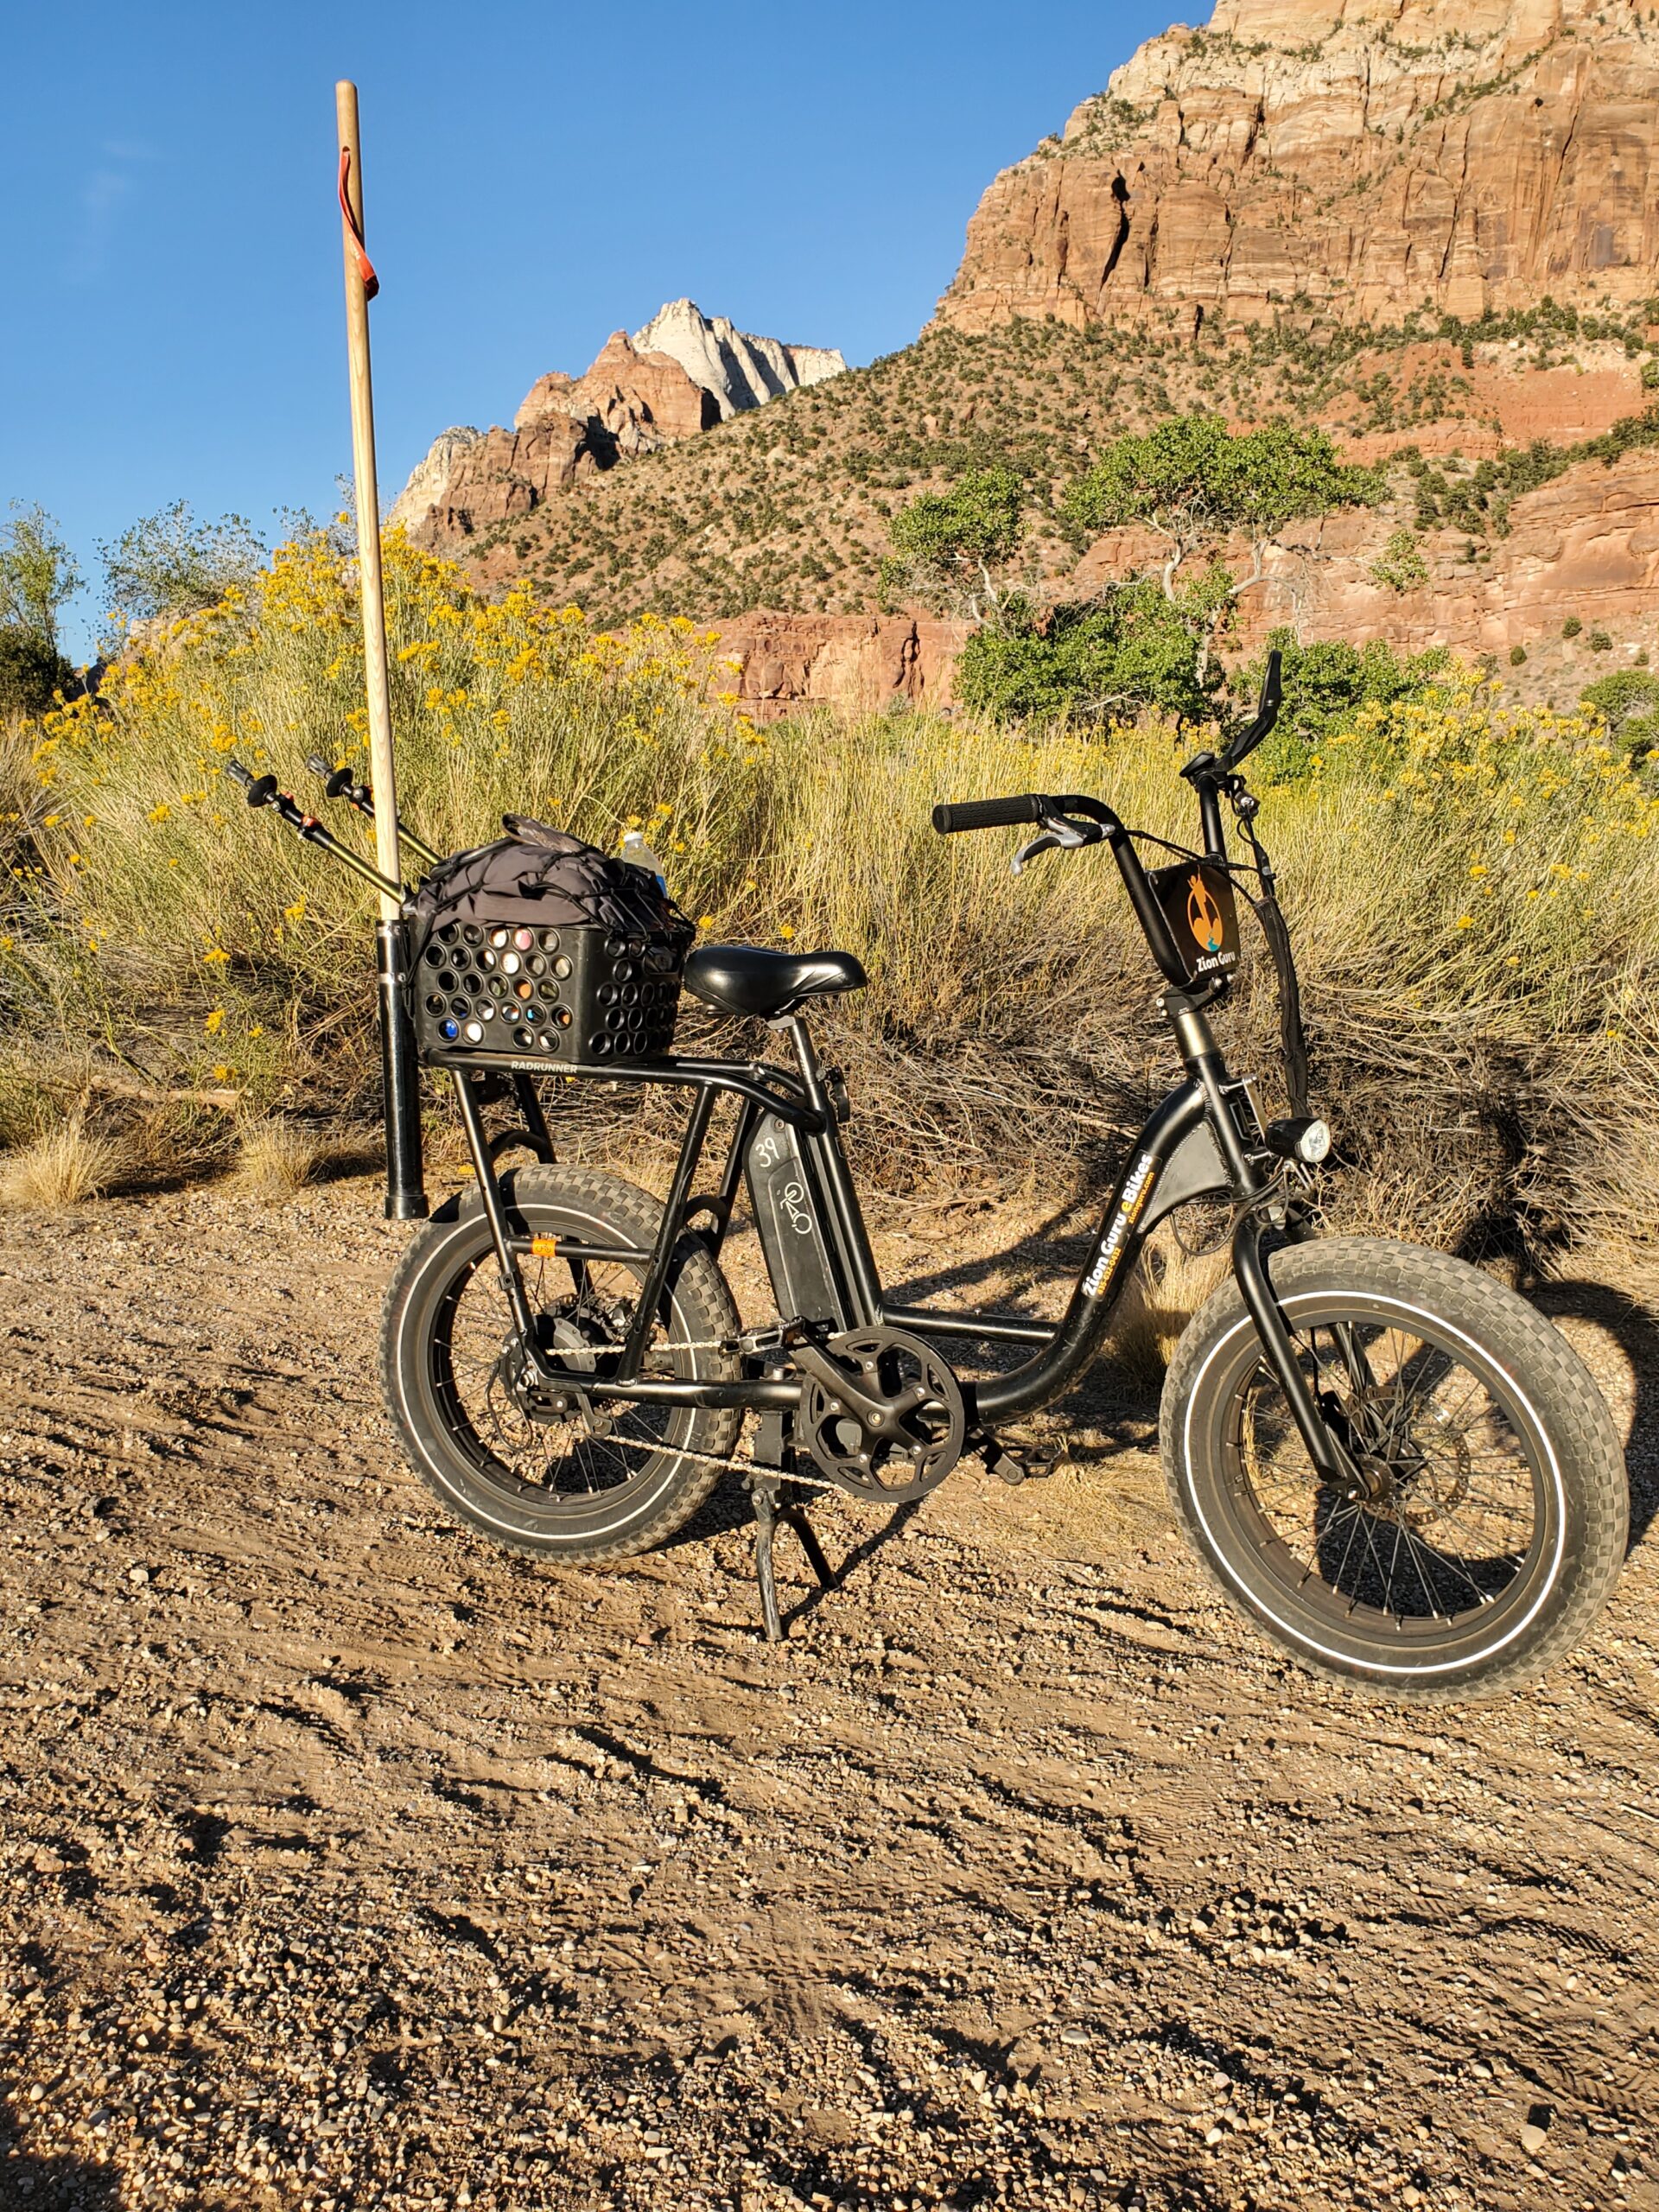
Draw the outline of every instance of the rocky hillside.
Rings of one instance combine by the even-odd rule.
[[[543,379],[517,425],[450,454],[443,496],[427,498],[426,542],[459,549],[486,580],[528,573],[545,594],[615,621],[647,607],[721,622],[743,664],[740,688],[769,709],[830,690],[938,695],[953,632],[877,621],[879,562],[894,509],[968,466],[1007,461],[1032,486],[1033,569],[1089,582],[1134,559],[1132,545],[1082,546],[1060,526],[1057,496],[1108,437],[1198,404],[1245,423],[1280,411],[1329,427],[1354,456],[1389,467],[1391,500],[1285,552],[1240,609],[1246,639],[1287,620],[1303,633],[1445,644],[1470,655],[1527,652],[1528,687],[1573,686],[1647,645],[1659,583],[1659,421],[1644,418],[1659,378],[1659,222],[1647,205],[1659,115],[1659,22],[1625,4],[1376,0],[1224,0],[1210,26],[1151,41],[1053,137],[993,183],[971,223],[962,269],[918,341],[868,368],[816,383],[796,348],[796,381],[758,408],[719,400],[732,342],[681,302],[628,340],[619,333],[585,379]],[[1400,590],[1376,575],[1382,544],[1402,524],[1417,533],[1427,582]]]
[[[995,179],[974,217],[961,270],[941,305],[942,320],[980,330],[1014,315],[1053,315],[1071,323],[1170,314],[1192,328],[1214,315],[1258,319],[1295,308],[1320,309],[1341,322],[1398,322],[1410,308],[1468,320],[1552,298],[1585,309],[1636,303],[1654,289],[1659,227],[1652,189],[1659,137],[1659,18],[1629,0],[1219,0],[1207,29],[1176,28],[1144,46],[1033,156]]]
[[[551,371],[537,378],[518,410],[512,429],[456,427],[442,432],[412,474],[388,517],[434,550],[464,550],[481,531],[531,513],[551,498],[624,461],[692,436],[773,397],[839,374],[847,365],[836,349],[795,346],[738,331],[727,317],[706,318],[689,298],[668,303],[637,334],[616,330],[581,378]]]

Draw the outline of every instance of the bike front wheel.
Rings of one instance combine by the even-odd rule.
[[[1620,1442],[1594,1379],[1560,1333],[1516,1294],[1466,1264],[1421,1248],[1381,1240],[1338,1237],[1280,1249],[1271,1259],[1272,1281],[1310,1385],[1359,1464],[1365,1493],[1357,1497],[1318,1475],[1233,1282],[1212,1296],[1184,1333],[1163,1392],[1160,1433],[1166,1475],[1177,1514],[1226,1598],[1254,1626],[1311,1668],[1400,1699],[1446,1703],[1504,1692],[1536,1675],[1582,1638],[1606,1600],[1624,1558],[1629,1495]]]

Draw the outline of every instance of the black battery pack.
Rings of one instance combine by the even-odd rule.
[[[827,1323],[838,1332],[850,1325],[813,1184],[802,1152],[798,1131],[778,1116],[767,1113],[759,1120],[746,1147],[745,1171],[750,1201],[774,1292],[779,1319],[800,1319]]]

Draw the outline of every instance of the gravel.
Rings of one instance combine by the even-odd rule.
[[[398,1464],[375,1398],[375,1303],[400,1239],[363,1183],[271,1206],[205,1192],[89,1207],[72,1223],[0,1222],[13,1293],[0,1324],[0,2205],[25,2207],[737,2208],[1144,2207],[1147,2212],[1651,2206],[1658,2028],[1649,1793],[1656,1734],[1651,1555],[1642,1545],[1593,1643],[1524,1700],[1416,1717],[1313,1681],[1254,1642],[1209,1596],[1168,1524],[1150,1444],[1155,1408],[1101,1373],[1078,1407],[1072,1470],[1010,1492],[972,1465],[896,1522],[836,1500],[814,1511],[845,1584],[817,1603],[785,1550],[790,1643],[760,1643],[739,1505],[722,1499],[683,1541],[620,1573],[555,1573],[498,1553],[448,1522]],[[916,1211],[880,1254],[896,1281],[951,1264],[979,1282],[1019,1218]],[[1635,1372],[1599,1325],[1567,1323],[1628,1420],[1653,1321],[1643,1319]],[[1617,1312],[1650,1314],[1630,1283]]]

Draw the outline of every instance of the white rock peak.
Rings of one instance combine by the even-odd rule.
[[[705,317],[692,300],[684,297],[665,304],[651,321],[632,335],[636,351],[666,353],[677,361],[692,380],[715,394],[723,420],[789,391],[820,382],[843,372],[848,365],[838,349],[787,344],[772,338],[740,332],[726,316]]]
[[[414,470],[385,518],[385,528],[400,524],[412,531],[425,519],[429,509],[442,493],[458,455],[485,435],[474,426],[453,426],[440,434]]]

